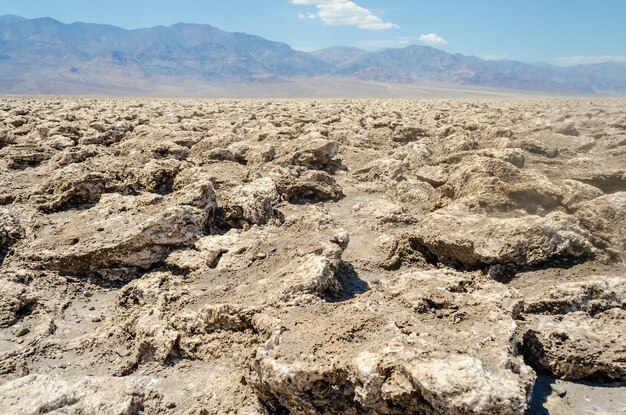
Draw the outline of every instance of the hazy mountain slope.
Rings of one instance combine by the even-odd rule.
[[[413,45],[402,49],[388,49],[370,54],[350,65],[340,72],[345,75],[353,75],[359,78],[364,79],[404,82],[409,82],[419,79],[429,79],[438,80],[443,77],[457,81],[463,78],[463,68],[474,63],[475,58],[449,54],[441,50],[430,47]]]
[[[67,25],[48,18],[28,20],[7,16],[0,19],[0,52],[3,73],[6,69],[34,71],[45,67],[50,72],[65,71],[95,73],[117,71],[113,66],[136,66],[143,76],[165,75],[170,76],[189,76],[200,79],[222,79],[246,81],[258,78],[281,76],[309,76],[333,69],[326,64],[305,53],[293,50],[288,45],[241,33],[228,33],[208,25],[179,24],[168,27],[160,26],[148,29],[127,30],[105,25],[77,23]]]
[[[569,67],[559,69],[564,75],[581,83],[588,85],[595,90],[606,91],[626,91],[626,62],[606,62],[596,64],[580,65]]]
[[[389,49],[371,54],[347,67],[340,72],[347,76],[352,75],[361,79],[396,82],[415,82],[421,80],[433,80],[471,85],[556,92],[592,92],[591,88],[567,78],[555,69],[508,60],[488,61],[471,56],[452,54],[431,47],[414,45],[401,49]]]
[[[152,92],[166,88],[173,94],[207,83],[276,82],[299,78],[340,77],[358,80],[397,83],[421,83],[434,81],[449,84],[563,93],[591,93],[598,91],[626,92],[626,63],[611,63],[563,68],[542,64],[531,64],[507,60],[487,61],[475,57],[449,53],[435,48],[416,45],[370,53],[357,48],[338,46],[309,53],[294,50],[286,44],[243,33],[229,33],[209,25],[181,24],[134,30],[127,30],[114,26],[84,23],[65,24],[50,18],[27,19],[9,15],[0,17],[0,93],[93,93],[94,90],[115,93],[126,90],[130,93]]]
[[[358,61],[367,57],[370,53],[364,50],[358,48],[343,46],[335,46],[311,52],[309,54],[333,66],[338,69],[342,69]]]

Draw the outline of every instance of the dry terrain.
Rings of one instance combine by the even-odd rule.
[[[0,407],[3,414],[452,414],[625,414],[626,410],[626,101],[606,99],[240,100],[7,97],[0,99]]]

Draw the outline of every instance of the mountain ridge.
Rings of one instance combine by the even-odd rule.
[[[396,84],[417,84],[425,82],[441,82],[447,84],[569,94],[592,94],[603,91],[626,93],[626,63],[613,62],[565,67],[506,60],[488,61],[477,57],[450,53],[428,46],[414,45],[371,52],[348,46],[335,46],[312,52],[304,52],[293,49],[287,43],[271,41],[258,36],[239,32],[227,32],[211,25],[182,23],[138,29],[126,29],[111,25],[77,22],[66,24],[48,17],[28,19],[13,15],[2,15],[0,19],[0,76],[7,81],[0,83],[0,93],[41,93],[39,85],[46,80],[61,81],[80,93],[82,84],[120,85],[134,81],[157,86],[160,78],[166,78],[171,85],[178,80],[193,83],[232,83],[283,82],[299,78],[336,77]]]

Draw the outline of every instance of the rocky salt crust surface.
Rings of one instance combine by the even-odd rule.
[[[0,107],[0,409],[7,414],[57,413],[62,414],[363,414],[626,414],[626,132],[626,102],[617,100],[272,100],[194,100],[49,98],[2,98]]]

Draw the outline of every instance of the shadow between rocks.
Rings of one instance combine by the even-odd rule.
[[[299,192],[293,192],[297,195],[286,195],[285,197],[288,202],[294,205],[306,205],[322,203],[327,202],[338,202],[346,196],[342,193],[338,193],[334,195],[316,191],[306,190],[306,189]]]
[[[484,274],[488,275],[497,282],[508,284],[521,273],[532,272],[551,269],[569,269],[586,262],[595,259],[592,257],[582,257],[578,258],[566,257],[558,257],[542,263],[534,265],[496,264],[492,265],[485,265],[477,269],[481,269]]]
[[[188,269],[181,268],[175,265],[167,264],[163,261],[159,261],[149,266],[143,267],[126,266],[119,264],[108,264],[110,265],[97,270],[81,272],[58,271],[59,275],[65,278],[68,283],[89,283],[107,289],[121,289],[129,283],[135,280],[140,279],[145,275],[157,272],[165,272],[177,277],[187,277],[190,272]]]
[[[524,415],[549,415],[549,412],[544,405],[547,401],[548,396],[552,394],[552,390],[551,385],[555,383],[555,379],[553,377],[543,374],[538,374],[537,379],[533,387],[531,394],[531,398],[527,409]]]
[[[368,291],[370,288],[366,281],[361,279],[351,263],[342,261],[336,273],[336,277],[341,287],[339,291],[328,292],[324,293],[324,299],[329,302],[342,302],[354,298],[358,295]]]

